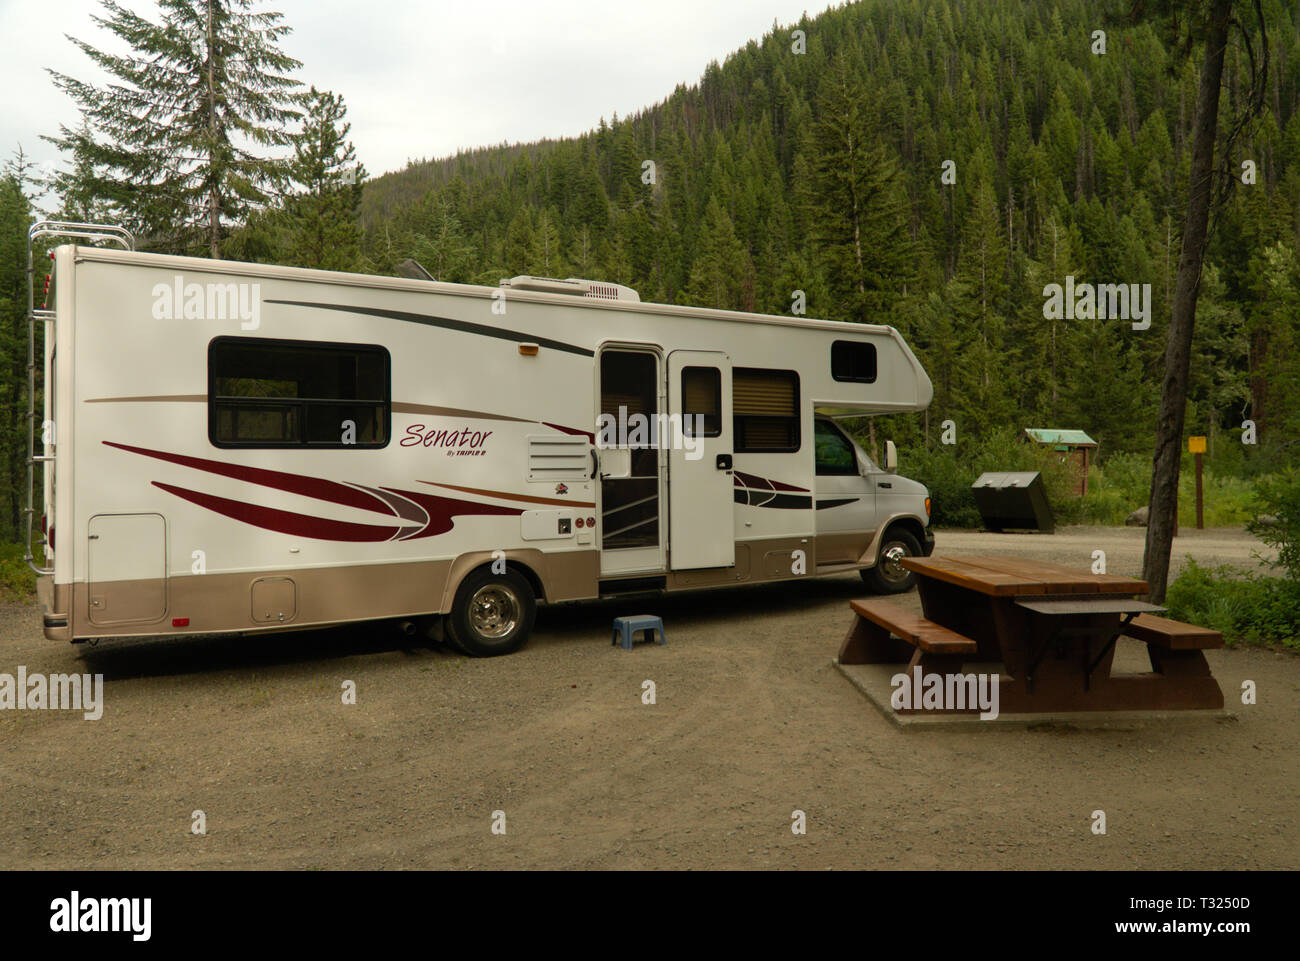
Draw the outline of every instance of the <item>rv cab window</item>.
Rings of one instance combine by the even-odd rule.
[[[837,340],[832,343],[831,366],[833,380],[840,382],[874,383],[877,378],[877,354],[875,345],[870,343]]]
[[[858,475],[857,459],[852,445],[836,426],[826,420],[816,420],[815,425],[815,444],[816,474],[820,476],[833,475]]]
[[[307,447],[373,449],[387,446],[391,416],[389,353],[376,345],[327,344],[254,338],[220,337],[209,344],[209,436],[215,447]]]

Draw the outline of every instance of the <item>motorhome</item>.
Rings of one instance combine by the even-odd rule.
[[[61,235],[76,242],[54,247],[46,303],[30,305],[32,327],[44,326],[43,411],[34,409],[31,485],[44,489],[40,507],[29,491],[46,637],[64,640],[266,632],[382,619],[444,626],[449,639],[471,656],[510,653],[526,640],[538,605],[653,591],[694,590],[856,571],[878,592],[903,591],[912,582],[900,559],[932,552],[927,489],[897,474],[892,444],[879,467],[837,422],[843,418],[923,410],[932,398],[932,382],[894,328],[642,302],[627,286],[585,280],[518,277],[487,287],[134,252],[125,231],[41,223],[30,239]]]

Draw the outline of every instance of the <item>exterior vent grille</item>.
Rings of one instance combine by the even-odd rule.
[[[592,467],[591,457],[589,453],[590,442],[583,436],[529,435],[527,439],[528,447],[527,480],[533,482],[581,481],[589,479]]]
[[[571,294],[604,301],[640,302],[639,294],[634,290],[623,285],[575,278],[560,279],[525,275],[501,280],[500,286],[506,288],[551,293]]]

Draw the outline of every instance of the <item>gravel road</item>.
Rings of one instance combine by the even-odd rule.
[[[472,661],[443,649],[415,647],[384,624],[256,637],[73,647],[43,640],[33,605],[0,607],[1,672],[98,672],[106,675],[105,715],[92,723],[71,712],[0,711],[0,868],[1115,868],[1293,868],[1298,864],[1300,658],[1257,648],[1208,652],[1235,719],[1107,730],[1069,728],[898,731],[830,665],[849,622],[848,600],[865,592],[855,575],[806,582],[543,609],[530,645],[513,657]],[[1142,531],[1071,528],[1051,536],[939,532],[938,554],[1005,553],[1088,567],[1093,550],[1105,550],[1110,573],[1139,572]],[[1252,566],[1258,543],[1240,532],[1210,531],[1180,536],[1175,557]],[[611,647],[610,618],[644,609],[665,617],[668,646]],[[1257,683],[1258,705],[1237,704],[1243,680]],[[1092,811],[1107,812],[1106,835],[1090,832]],[[357,704],[341,703],[344,681],[356,682]],[[794,811],[807,814],[807,834],[790,831]],[[207,834],[191,834],[194,811],[204,811]],[[656,704],[642,703],[644,681],[655,681]],[[1142,651],[1124,647],[1119,661],[1138,664]],[[506,833],[493,834],[494,812],[504,812]]]

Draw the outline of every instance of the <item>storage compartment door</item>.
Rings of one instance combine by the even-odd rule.
[[[89,608],[89,620],[100,625],[144,624],[158,621],[165,616],[167,606],[166,524],[162,514],[99,514],[90,519],[87,545]]]

